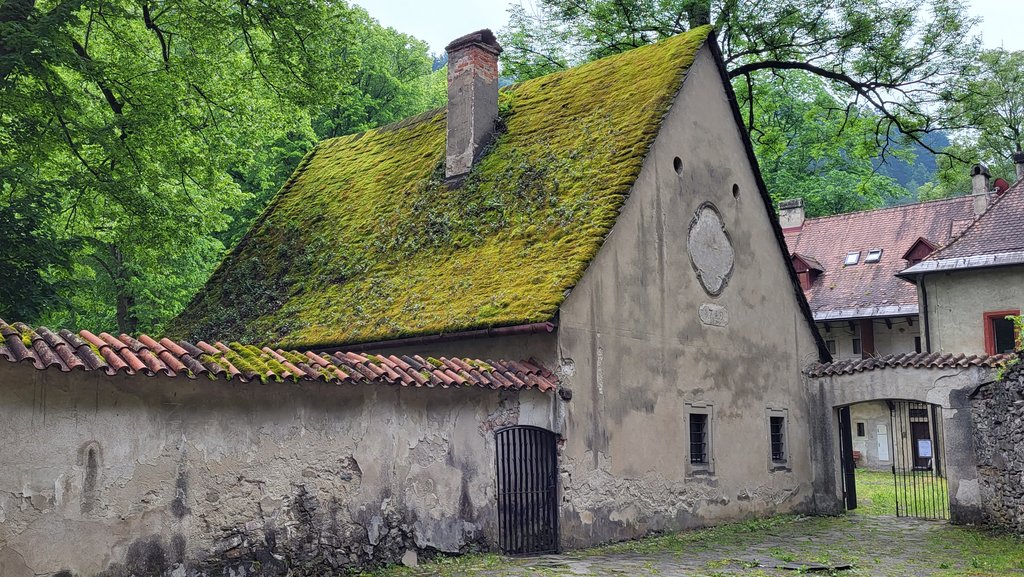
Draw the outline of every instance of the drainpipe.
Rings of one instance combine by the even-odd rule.
[[[931,353],[930,332],[930,324],[928,316],[928,305],[927,292],[924,280],[924,275],[920,274],[917,277],[917,284],[921,292],[921,305],[919,308],[924,336],[924,349],[926,353]]]

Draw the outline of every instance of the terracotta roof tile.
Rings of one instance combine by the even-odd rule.
[[[902,257],[921,237],[938,247],[948,244],[954,236],[953,221],[974,219],[973,199],[969,195],[940,200],[806,220],[800,229],[784,231],[789,252],[814,261],[823,271],[805,294],[816,319],[839,318],[854,318],[858,316],[876,316],[868,313],[873,309],[891,310],[893,316],[917,313],[918,307],[916,287],[895,275],[909,265]],[[879,263],[864,263],[867,252],[872,249],[883,249]],[[860,259],[857,265],[844,266],[844,260],[848,252],[861,251]]]
[[[54,332],[44,327],[32,328],[20,323],[9,324],[0,318],[0,357],[14,363],[29,361],[38,369],[101,371],[110,375],[118,373],[181,377],[194,379],[202,375],[212,379],[224,377],[245,382],[293,381],[368,384],[389,384],[413,387],[432,386],[450,387],[471,386],[486,388],[534,388],[547,392],[558,387],[555,376],[534,359],[516,362],[453,358],[426,360],[420,357],[337,352],[330,356],[310,352],[286,351],[235,343],[175,342],[166,338],[156,339],[147,335],[114,337],[107,333],[96,334],[83,330],[76,334],[67,330]],[[308,363],[292,362],[300,357],[308,359]]]
[[[855,359],[815,364],[804,373],[811,377],[821,377],[848,374],[890,368],[942,369],[951,368],[964,368],[975,366],[994,368],[1004,365],[1013,355],[1002,354],[996,355],[971,355],[948,353],[900,353],[879,357],[873,357],[866,359]]]
[[[961,268],[975,268],[974,264],[989,262],[982,257],[992,257],[1016,253],[1024,253],[1024,234],[1021,234],[1021,223],[1024,218],[1024,179],[1020,179],[1001,195],[992,200],[990,207],[983,215],[966,226],[961,234],[933,253],[919,265],[913,268],[928,272],[929,266],[938,263],[939,270],[945,270]],[[1019,255],[1014,263],[1019,264]]]

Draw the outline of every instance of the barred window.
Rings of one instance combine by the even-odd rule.
[[[770,430],[771,456],[773,462],[783,462],[786,460],[785,449],[785,418],[781,416],[772,416],[770,419]]]
[[[689,429],[690,435],[690,460],[691,464],[706,464],[709,462],[708,447],[708,414],[694,413],[690,415]]]

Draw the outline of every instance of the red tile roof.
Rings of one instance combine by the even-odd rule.
[[[973,202],[969,195],[954,198],[806,220],[801,228],[787,230],[785,237],[790,252],[816,260],[824,270],[805,294],[817,320],[917,314],[918,309],[916,287],[894,275],[908,266],[903,257],[920,237],[936,245],[944,245],[952,239],[954,222],[974,219]],[[879,263],[865,263],[865,257],[870,249],[883,249]],[[843,266],[847,252],[861,251],[860,259],[857,265]]]
[[[821,377],[835,375],[851,374],[865,371],[890,368],[912,368],[929,369],[964,368],[975,366],[995,368],[1003,365],[1014,356],[1006,354],[992,355],[971,355],[947,353],[901,353],[878,357],[837,361],[814,365],[805,372],[809,377]]]
[[[538,389],[543,392],[557,388],[557,377],[535,360],[515,361],[384,355],[344,352],[330,354],[292,351],[238,344],[175,341],[140,335],[136,338],[123,334],[118,337],[105,333],[95,334],[86,330],[75,333],[65,329],[55,332],[43,327],[32,328],[22,323],[9,324],[0,319],[0,356],[8,361],[31,363],[36,369],[99,371],[108,375],[118,374],[196,378],[203,376],[244,382],[293,381],[314,381],[342,384],[386,384],[416,387],[454,387],[469,386],[494,389]]]
[[[910,275],[920,272],[961,269],[1024,263],[1024,233],[1021,228],[1024,221],[1024,179],[1021,179],[993,201],[987,211],[969,226],[958,236],[917,265],[903,272]]]

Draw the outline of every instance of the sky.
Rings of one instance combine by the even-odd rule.
[[[355,0],[383,24],[425,40],[430,44],[432,52],[440,54],[448,42],[464,34],[483,28],[490,28],[496,32],[507,23],[507,6],[514,3],[519,4],[522,0],[368,0]],[[984,46],[988,48],[1002,47],[1009,50],[1024,50],[1024,35],[1019,31],[1024,20],[1024,2],[1017,0],[969,0],[972,14],[983,19],[978,29],[982,36]]]

